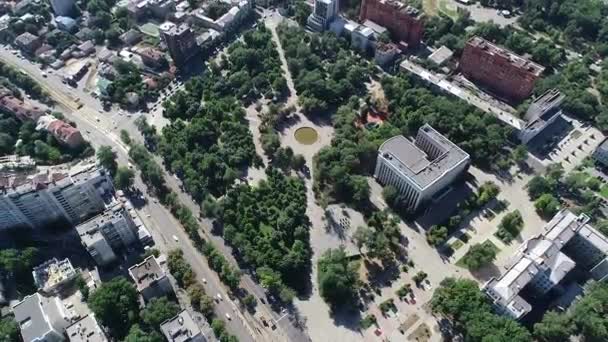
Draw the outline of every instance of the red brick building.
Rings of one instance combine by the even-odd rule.
[[[544,71],[543,67],[524,58],[510,51],[497,46],[479,37],[472,37],[466,44],[460,60],[459,68],[466,78],[490,90],[500,97],[512,101],[520,102],[529,97],[533,90],[536,81]]]
[[[395,0],[363,0],[360,13],[360,21],[370,20],[388,29],[392,36],[399,41],[407,42],[408,47],[417,47],[421,41],[423,33],[423,24],[421,11],[413,7]]]
[[[75,128],[61,120],[55,120],[49,124],[47,129],[59,142],[68,146],[71,148],[75,148],[83,144],[84,140],[79,130]]]

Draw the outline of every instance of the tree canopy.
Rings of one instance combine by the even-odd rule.
[[[113,336],[121,339],[127,335],[131,326],[139,321],[139,308],[138,293],[134,286],[123,277],[117,277],[107,282],[105,282],[90,295],[88,302],[89,306],[103,325],[109,328]]]
[[[337,307],[349,304],[354,305],[357,301],[357,291],[359,286],[358,263],[349,260],[343,248],[327,250],[318,261],[318,282],[321,295],[331,306]]]
[[[261,181],[257,187],[241,185],[229,190],[220,203],[223,209],[222,224],[225,241],[235,247],[245,262],[258,269],[263,268],[278,276],[278,282],[273,282],[271,289],[280,291],[282,283],[297,290],[303,290],[308,280],[308,271],[310,267],[310,258],[311,254],[308,231],[310,223],[306,214],[306,188],[300,179],[286,176],[276,169],[271,168],[267,170],[267,180]]]

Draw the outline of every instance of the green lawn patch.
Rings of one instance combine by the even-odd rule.
[[[463,246],[464,246],[464,242],[460,240],[457,240],[451,244],[450,247],[455,251],[459,249]]]
[[[608,185],[605,185],[601,188],[600,193],[603,197],[608,199]]]

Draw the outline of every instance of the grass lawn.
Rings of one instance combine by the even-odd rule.
[[[605,185],[601,188],[600,193],[603,197],[608,199],[608,185]]]
[[[144,24],[139,27],[142,33],[143,33],[149,36],[156,37],[160,37],[160,34],[158,26],[152,23],[147,23],[145,24]]]
[[[438,14],[438,1],[442,1],[440,0],[423,0],[423,9],[425,13],[429,15],[434,16]]]
[[[464,246],[464,242],[460,240],[456,240],[455,242],[450,245],[450,246],[454,251],[457,250],[463,246]]]
[[[457,11],[454,5],[452,5],[448,4],[447,0],[438,0],[439,2],[439,11],[440,11],[454,20],[457,19],[458,15]]]

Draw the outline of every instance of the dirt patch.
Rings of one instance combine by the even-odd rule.
[[[423,342],[427,342],[429,341],[431,336],[432,336],[432,332],[431,331],[426,323],[422,323],[409,335],[408,336],[408,340],[411,341]]]
[[[419,316],[418,315],[414,313],[414,314],[408,316],[407,319],[400,324],[399,329],[402,333],[404,333],[412,327],[419,320]]]

